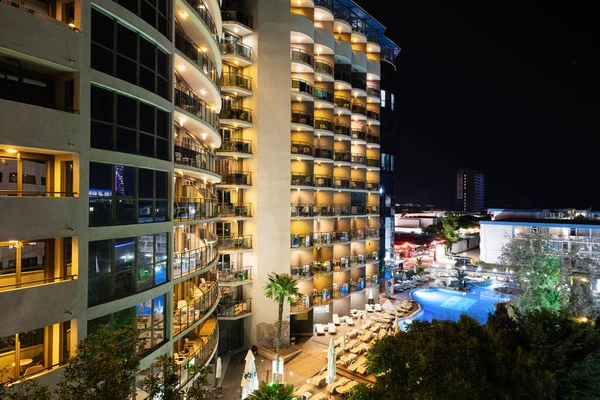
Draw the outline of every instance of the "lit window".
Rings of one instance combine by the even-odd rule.
[[[391,94],[391,108],[392,112],[394,110],[395,98],[394,94]]]
[[[381,107],[385,107],[386,106],[385,104],[386,98],[386,94],[385,90],[382,90],[380,91],[381,95]]]

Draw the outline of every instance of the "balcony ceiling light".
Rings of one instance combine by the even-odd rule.
[[[356,38],[354,38],[353,37],[352,42],[356,42]]]
[[[236,124],[234,124],[234,128],[237,128],[239,126]]]
[[[179,14],[182,19],[186,19],[188,16],[187,12],[185,11],[180,11]]]
[[[297,161],[300,162],[301,162],[301,160],[298,156]]]
[[[297,101],[301,102],[302,100],[301,96],[297,96],[296,100],[297,98]]]
[[[369,46],[367,49],[368,52],[371,52],[372,50],[373,49]]]
[[[177,69],[181,72],[183,72],[185,69],[185,65],[182,64],[178,66]]]
[[[298,66],[296,69],[297,72],[302,72],[302,68]]]
[[[299,127],[297,127],[297,131],[301,131],[301,128]]]
[[[207,133],[202,133],[201,136],[203,140],[205,140],[207,136]]]
[[[338,89],[341,90],[343,88],[342,85],[338,85]]]
[[[16,149],[11,148],[7,148],[6,151],[8,153],[14,154],[18,152]]]
[[[234,33],[238,33],[239,31],[240,30],[236,27],[235,29],[234,27]]]
[[[300,5],[301,5],[302,1],[301,0],[297,0],[297,4]]]
[[[203,96],[206,95],[207,91],[206,93],[206,90],[201,90],[200,92]]]
[[[320,76],[318,76],[317,79],[320,83],[322,81],[322,77]]]
[[[206,53],[207,52],[207,48],[205,47],[201,47],[201,49],[199,49],[203,52],[201,53]]]
[[[337,27],[338,33],[340,33],[341,35],[342,28],[343,27],[339,26]]]
[[[233,92],[234,96],[236,96],[237,98],[238,94],[237,92]]]
[[[234,63],[236,66],[239,65],[239,61],[237,60],[235,60]]]

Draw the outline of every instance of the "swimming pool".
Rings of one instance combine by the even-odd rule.
[[[499,302],[505,302],[509,300],[510,296],[498,293],[494,289],[497,285],[483,287],[475,287],[471,286],[472,291],[468,292],[460,292],[453,290],[434,288],[415,289],[411,294],[413,298],[421,305],[421,309],[418,314],[411,318],[406,320],[400,321],[401,325],[409,323],[413,320],[420,320],[445,319],[458,320],[462,314],[466,314],[476,319],[482,324],[486,322],[488,317],[488,313],[494,311],[494,305]]]

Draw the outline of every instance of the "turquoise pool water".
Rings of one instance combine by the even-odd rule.
[[[498,293],[493,289],[499,285],[484,287],[475,287],[471,286],[472,291],[468,292],[460,292],[452,290],[436,288],[415,289],[411,294],[413,298],[421,305],[421,311],[411,319],[400,322],[400,325],[412,322],[412,320],[420,320],[445,319],[458,320],[462,314],[466,314],[476,319],[482,324],[486,322],[488,317],[488,313],[493,312],[496,303],[509,301],[510,296]]]

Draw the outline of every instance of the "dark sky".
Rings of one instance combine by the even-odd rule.
[[[399,117],[396,201],[433,204],[439,207],[452,208],[456,169],[462,167],[478,169],[485,173],[486,207],[575,207],[600,209],[600,111],[600,48],[597,15],[590,1],[451,2],[440,0],[414,1],[355,0],[387,27],[386,35],[403,49],[397,59],[398,75],[396,102]]]

